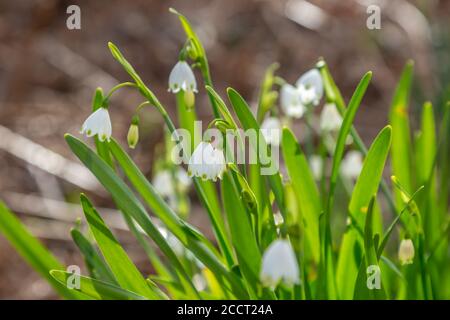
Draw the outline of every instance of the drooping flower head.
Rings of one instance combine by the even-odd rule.
[[[152,184],[162,197],[169,197],[176,193],[175,183],[181,191],[185,191],[190,187],[191,181],[186,172],[183,168],[179,167],[174,174],[168,170],[164,170],[158,171],[152,180]]]
[[[197,85],[195,77],[193,72],[189,65],[184,61],[178,61],[172,70],[169,76],[169,91],[174,93],[178,93],[181,89],[182,91],[191,93],[193,92],[197,93]]]
[[[296,86],[298,89],[300,97],[300,101],[303,105],[307,106],[312,105],[318,105],[323,95],[323,85],[322,78],[319,71],[317,69],[313,69],[303,74],[297,81]]]
[[[262,123],[260,128],[261,132],[264,137],[267,144],[271,144],[272,145],[277,146],[280,144],[281,134],[281,124],[279,119],[275,117],[268,117]]]
[[[105,140],[109,141],[112,133],[112,127],[110,118],[108,110],[105,108],[101,107],[91,114],[85,121],[82,126],[80,133],[90,137],[97,135],[100,141],[105,141]]]
[[[188,170],[188,174],[191,176],[195,176],[203,179],[204,180],[211,180],[216,181],[218,177],[221,180],[223,172],[226,170],[226,163],[223,151],[219,149],[214,147],[211,143],[207,142],[201,142],[196,148],[193,153],[189,161]]]
[[[309,160],[311,171],[313,175],[316,180],[320,180],[322,176],[323,166],[323,160],[321,156],[317,155],[312,155]]]
[[[337,131],[340,129],[343,120],[335,104],[333,103],[326,103],[324,106],[320,116],[320,128],[322,132],[330,132]]]
[[[415,251],[413,243],[411,239],[403,239],[400,244],[398,254],[399,259],[402,265],[408,264],[412,264],[414,259],[415,253]]]
[[[281,282],[289,286],[300,283],[299,273],[299,269],[295,254],[289,241],[285,239],[277,239],[267,249],[264,254],[262,260],[262,267],[260,275],[260,279],[263,285],[274,288]]]
[[[301,103],[300,94],[297,88],[289,84],[285,84],[281,87],[280,100],[281,107],[283,111],[288,117],[297,118],[297,119],[302,117],[306,110],[305,106]]]

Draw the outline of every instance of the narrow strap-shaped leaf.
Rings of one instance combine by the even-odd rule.
[[[296,195],[296,199],[305,222],[305,232],[307,236],[307,243],[313,255],[314,260],[318,263],[320,254],[319,219],[319,217],[322,211],[320,197],[312,174],[305,156],[292,131],[285,127],[282,136],[282,150],[287,170]]]
[[[88,299],[88,297],[78,293],[69,290],[50,276],[49,272],[53,269],[64,269],[63,265],[42,245],[38,239],[34,237],[14,214],[10,212],[4,203],[0,201],[0,231],[28,264],[30,264],[43,278],[47,280],[52,287],[62,296],[67,299]]]
[[[383,171],[388,154],[391,143],[391,126],[386,126],[377,136],[371,146],[364,160],[363,166],[352,193],[349,205],[349,210],[353,218],[362,226],[364,219],[370,200],[377,192],[382,176]]]
[[[110,193],[123,213],[132,217],[155,242],[170,261],[173,266],[186,280],[191,286],[191,290],[196,291],[190,279],[173,250],[167,243],[146,212],[142,205],[128,187],[112,170],[112,169],[81,141],[70,135],[66,135],[65,138],[69,146],[74,153],[97,178]],[[245,298],[247,295],[239,279],[232,273],[226,269],[222,262],[217,259],[217,255],[212,252],[205,244],[190,236],[185,236],[184,240],[188,242],[182,243],[190,250],[215,274],[218,279],[226,278],[233,288],[233,292],[239,298]],[[192,228],[188,227],[183,230],[194,235],[195,233]]]
[[[258,145],[251,145],[252,148],[257,151],[258,158],[258,162],[260,162],[260,151],[258,148],[266,149],[267,145],[264,139],[260,133],[260,128],[247,103],[237,91],[232,88],[228,88],[227,91],[230,102],[242,126],[246,130],[256,130],[258,137]],[[286,212],[284,192],[280,175],[278,171],[276,173],[266,176],[275,196],[275,199],[283,216],[286,217]],[[274,161],[278,159],[270,159],[270,165],[274,165]]]
[[[256,285],[258,281],[258,274],[261,260],[261,256],[253,234],[249,213],[245,210],[235,184],[232,178],[232,173],[229,172],[223,176],[222,195],[224,202],[225,212],[226,212],[231,233],[233,245],[236,251],[240,269],[247,281],[248,286],[252,289],[253,294],[256,293]]]
[[[81,202],[86,219],[100,249],[104,257],[116,279],[119,285],[123,288],[130,291],[135,292],[151,299],[159,299],[163,297],[159,294],[150,290],[150,289],[141,273],[136,267],[110,230],[108,228],[100,216],[85,195],[80,195]]]
[[[103,259],[99,254],[95,248],[90,242],[80,231],[76,229],[72,229],[71,234],[72,238],[82,254],[85,260],[86,264],[89,269],[92,276],[97,279],[105,281],[110,283],[117,284],[116,280],[110,269]]]
[[[186,243],[185,237],[191,234],[198,235],[200,241],[204,242],[206,245],[214,250],[214,247],[207,238],[193,227],[183,220],[173,211],[156,191],[140,170],[136,166],[127,153],[125,153],[118,143],[112,138],[109,145],[112,154],[130,181],[136,189],[142,196],[144,200],[158,217],[181,242]],[[185,233],[186,228],[192,229],[193,233]]]
[[[74,286],[73,291],[82,293],[94,299],[99,300],[149,300],[143,296],[137,294],[128,290],[126,290],[115,285],[107,282],[80,275],[75,275],[69,272],[64,271],[60,270],[51,270],[50,275],[57,281],[63,285],[66,285],[74,276],[79,277],[79,287]]]
[[[394,94],[389,116],[390,123],[392,127],[392,147],[391,151],[392,163],[392,174],[396,176],[402,183],[408,192],[412,192],[411,162],[412,156],[410,130],[408,115],[409,100],[409,96],[412,84],[413,70],[414,65],[412,61],[409,61],[404,68]],[[400,192],[395,190],[397,206],[399,208],[403,207],[403,203]]]
[[[153,223],[148,215],[142,205],[124,182],[118,178],[114,171],[97,155],[81,141],[70,135],[66,135],[65,138],[69,146],[74,153],[97,178],[102,185],[109,191],[119,208],[123,213],[132,217],[155,242],[177,270],[181,273],[192,286],[193,293],[196,291],[188,276],[173,250],[167,243],[162,235]]]

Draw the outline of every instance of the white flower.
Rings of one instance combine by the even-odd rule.
[[[274,117],[267,117],[263,122],[260,129],[262,134],[264,137],[267,144],[271,144],[277,147],[280,143],[281,137],[281,124],[278,118]]]
[[[359,175],[362,169],[363,163],[363,157],[361,153],[357,151],[349,151],[344,158],[342,162],[341,168],[341,172],[343,176],[349,179],[356,180],[356,179]]]
[[[305,106],[301,102],[300,98],[300,94],[297,88],[289,84],[284,84],[281,88],[280,99],[280,103],[283,110],[286,115],[290,117],[297,118],[301,118],[306,110]]]
[[[157,172],[152,181],[154,188],[164,197],[172,197],[176,191],[174,185],[174,179],[181,191],[185,191],[190,185],[191,181],[184,169],[180,167],[176,170],[174,178],[171,171],[167,170],[164,170]]]
[[[174,67],[171,72],[169,76],[169,91],[176,93],[182,90],[186,92],[188,91],[197,92],[197,85],[195,77],[193,72],[189,65],[184,61],[179,61]]]
[[[211,143],[205,142],[201,142],[196,148],[193,153],[189,161],[188,170],[188,175],[199,177],[205,180],[212,179],[210,180],[216,181],[219,177],[221,180],[223,172],[226,170],[226,164],[224,155],[222,151],[213,147]]]
[[[110,117],[107,109],[102,107],[91,114],[85,121],[82,126],[80,134],[85,134],[90,137],[97,135],[100,141],[105,141],[105,140],[109,141],[112,133],[112,127]]]
[[[321,157],[317,155],[312,155],[309,161],[311,170],[315,179],[318,180],[320,180],[322,176],[322,171],[323,161]]]
[[[275,288],[280,281],[284,282],[287,285],[300,284],[299,273],[299,269],[295,254],[289,240],[283,240],[277,239],[267,249],[264,254],[262,260],[262,267],[260,275],[260,279],[263,285]]]
[[[343,120],[334,103],[328,103],[324,105],[324,106],[320,116],[320,129],[324,132],[337,131],[340,129]]]
[[[302,104],[307,106],[312,105],[318,105],[320,100],[323,95],[323,85],[322,78],[319,71],[316,69],[312,69],[304,74],[297,80],[296,85],[298,89],[300,97],[300,101]]]
[[[408,264],[412,264],[415,255],[415,251],[413,243],[411,239],[403,239],[400,244],[398,254],[399,259],[402,265]]]

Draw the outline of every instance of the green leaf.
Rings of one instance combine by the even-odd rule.
[[[266,151],[267,145],[261,133],[260,135],[260,128],[247,103],[237,91],[229,87],[227,91],[230,102],[244,130],[248,130],[250,129],[255,130],[258,135],[257,145],[251,144],[251,148],[257,153],[258,161],[262,166],[261,170],[270,166],[275,167],[277,159],[273,159],[269,156],[268,163],[262,163],[260,152],[257,152],[261,149]],[[273,192],[278,206],[283,216],[286,217],[286,213],[284,192],[280,175],[277,169],[277,172],[266,176]]]
[[[314,261],[318,262],[320,255],[319,219],[319,217],[322,211],[320,197],[312,174],[307,160],[292,131],[285,127],[282,136],[282,150],[287,170],[289,176],[295,192],[297,202],[300,208],[301,213],[305,225],[304,229],[307,237],[307,244],[310,248]]]
[[[408,61],[404,68],[399,82],[396,88],[390,111],[389,117],[392,128],[392,146],[391,150],[392,164],[392,174],[396,176],[402,183],[408,192],[411,192],[413,187],[412,184],[411,170],[412,166],[411,162],[412,156],[412,148],[408,115],[409,96],[411,88],[413,73],[413,67],[414,65],[412,61]],[[396,196],[397,208],[399,209],[404,206],[400,194],[398,190],[395,191]]]
[[[331,211],[331,206],[334,195],[334,192],[338,176],[339,176],[339,168],[341,163],[345,148],[345,142],[350,130],[357,111],[361,103],[363,97],[366,91],[372,77],[372,72],[367,72],[363,77],[357,87],[352,97],[346,110],[341,128],[339,132],[338,138],[333,156],[333,161],[330,182],[328,204],[327,212]]]
[[[354,187],[349,205],[349,210],[352,216],[361,226],[371,198],[377,193],[382,176],[385,164],[388,154],[391,142],[391,126],[386,126],[378,135],[372,144],[364,161],[362,169]]]
[[[69,146],[74,153],[98,179],[104,187],[108,190],[123,213],[131,217],[140,225],[147,235],[151,237],[170,261],[172,265],[182,276],[190,286],[194,293],[196,292],[190,278],[171,247],[167,243],[164,238],[155,226],[142,205],[124,182],[118,178],[109,166],[103,161],[82,142],[74,137],[67,134],[65,138]],[[184,232],[189,232],[191,236],[184,236],[184,246],[194,253],[198,259],[204,263],[216,276],[219,279],[226,278],[233,287],[233,292],[240,298],[245,298],[246,294],[242,287],[242,285],[237,277],[227,270],[225,266],[217,258],[205,244],[200,242],[192,237],[195,233],[194,228],[186,227]]]
[[[102,257],[98,253],[94,246],[90,242],[80,231],[76,229],[71,229],[71,235],[74,242],[80,250],[91,273],[94,278],[105,281],[111,283],[117,284],[116,280],[114,276]]]
[[[320,275],[321,273],[319,292],[319,298],[335,298],[335,288],[333,259],[331,249],[332,245],[331,240],[330,216],[333,205],[335,188],[339,174],[339,170],[345,148],[345,143],[358,109],[372,77],[372,73],[368,72],[363,76],[354,93],[345,112],[341,128],[340,129],[333,157],[333,161],[325,212],[320,228],[321,232],[321,241],[322,251],[320,267]]]
[[[365,223],[364,236],[364,245],[365,257],[361,263],[357,278],[357,282],[355,287],[354,298],[357,299],[386,299],[383,282],[380,280],[381,288],[377,289],[378,288],[370,289],[368,287],[368,276],[367,272],[369,266],[379,268],[378,259],[375,245],[374,241],[373,228],[373,212],[375,200],[375,196],[371,198],[368,209]]]
[[[86,219],[100,249],[105,259],[116,279],[118,284],[123,288],[130,291],[135,292],[151,299],[160,299],[164,297],[161,293],[157,293],[151,290],[147,284],[144,278],[130,259],[125,251],[111,232],[106,225],[103,220],[89,201],[86,196],[82,194],[80,198],[83,209]]]
[[[67,299],[86,299],[86,296],[69,291],[66,287],[53,279],[48,272],[53,269],[65,269],[61,263],[42,245],[38,239],[34,237],[14,214],[10,212],[4,203],[0,201],[0,231],[23,258],[45,279],[46,279],[53,288],[62,296]]]
[[[167,243],[146,212],[142,205],[124,182],[120,180],[112,169],[90,149],[82,142],[68,134],[65,137],[66,141],[73,152],[97,178],[102,185],[109,191],[119,208],[123,213],[136,221],[143,229],[155,242],[177,270],[191,283],[188,276],[173,250]],[[192,290],[196,289],[192,285]]]
[[[253,294],[256,292],[256,285],[258,281],[258,277],[261,260],[261,256],[252,230],[251,219],[248,212],[245,210],[236,185],[232,178],[232,173],[229,172],[223,176],[222,194],[225,211],[227,215],[233,246],[235,248],[239,264],[240,269],[247,281],[248,286],[252,288]]]
[[[188,243],[186,237],[191,234],[195,234],[197,238],[214,251],[214,247],[207,238],[193,227],[179,217],[167,204],[148,181],[143,174],[137,167],[128,155],[113,138],[109,145],[112,154],[130,181],[136,189],[142,196],[144,200],[161,221],[168,227],[169,231],[175,235],[183,243]],[[185,229],[190,229],[193,231],[186,234]]]
[[[104,281],[98,280],[86,276],[78,275],[80,282],[79,288],[75,287],[71,290],[82,293],[94,299],[99,300],[147,300],[147,298],[130,291],[121,288],[113,284]],[[74,274],[65,271],[57,270],[51,270],[50,275],[57,281],[63,285],[65,285],[74,278]]]

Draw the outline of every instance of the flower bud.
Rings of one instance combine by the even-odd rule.
[[[134,116],[128,132],[127,139],[128,144],[130,148],[134,149],[138,142],[139,138],[139,128],[138,126],[139,120],[137,116]]]
[[[187,108],[188,109],[190,109],[194,107],[195,101],[195,96],[193,91],[191,90],[186,90],[184,93],[184,101]]]

